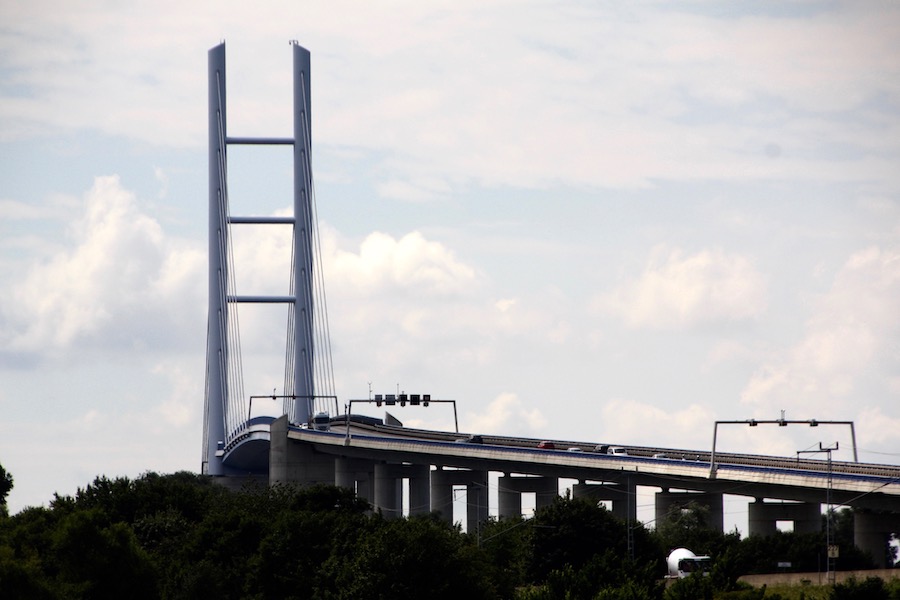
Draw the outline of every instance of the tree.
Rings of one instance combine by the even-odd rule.
[[[685,507],[681,508],[662,521],[657,523],[654,535],[660,545],[667,552],[680,547],[688,548],[698,555],[710,555],[713,559],[724,554],[727,550],[740,542],[740,533],[736,530],[726,535],[708,525],[709,508],[694,502],[689,502]]]
[[[621,557],[628,557],[628,533],[627,524],[616,517],[603,506],[584,498],[572,498],[568,493],[563,497],[556,498],[552,504],[536,511],[534,519],[533,551],[531,572],[536,582],[542,581],[551,571],[561,569],[567,564],[578,570],[593,559],[595,555],[604,553],[609,550]],[[638,564],[653,563],[661,576],[665,557],[662,550],[642,525],[638,522],[631,530],[635,560]]]
[[[13,476],[5,470],[0,463],[0,516],[8,516],[7,497],[13,487]]]
[[[388,520],[376,515],[368,519],[365,527],[353,545],[346,548],[349,553],[336,556],[325,565],[321,579],[333,582],[333,588],[327,597],[389,599],[450,598],[490,599],[498,597],[489,578],[490,571],[485,562],[485,558],[472,539],[462,534],[457,526],[449,525],[434,515]]]

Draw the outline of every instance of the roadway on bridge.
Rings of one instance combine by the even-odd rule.
[[[830,474],[827,461],[766,456],[717,453],[716,477],[710,477],[709,451],[700,451],[627,446],[627,456],[595,452],[596,443],[482,435],[472,444],[468,434],[413,429],[367,422],[352,422],[348,430],[342,418],[328,432],[296,427],[289,428],[288,438],[313,444],[321,452],[347,457],[532,475],[552,476],[590,482],[621,482],[627,478],[631,484],[671,489],[680,489],[809,502],[823,502],[830,481],[833,504],[900,512],[900,466],[832,461]],[[537,448],[542,441],[552,441],[554,449]]]

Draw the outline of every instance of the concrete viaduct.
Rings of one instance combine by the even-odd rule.
[[[708,508],[709,527],[723,529],[723,493],[750,497],[748,527],[750,535],[771,535],[780,521],[792,521],[796,532],[819,532],[822,527],[822,510],[830,480],[832,504],[864,509],[855,512],[855,543],[885,567],[884,547],[890,534],[900,532],[900,468],[885,466],[886,475],[869,475],[852,472],[852,463],[840,463],[832,474],[791,468],[791,460],[763,456],[777,466],[753,467],[729,464],[723,454],[715,478],[710,478],[709,462],[632,456],[618,456],[581,451],[538,449],[536,439],[527,444],[511,438],[486,437],[483,444],[455,442],[459,434],[430,432],[425,440],[420,431],[388,426],[361,430],[355,426],[345,432],[342,425],[328,432],[293,426],[283,417],[270,424],[269,483],[336,484],[353,490],[387,518],[402,517],[404,504],[409,515],[434,512],[453,522],[453,487],[466,487],[466,527],[473,532],[488,516],[488,505],[497,506],[499,519],[521,517],[523,493],[534,494],[536,509],[550,504],[558,495],[560,478],[575,480],[573,495],[609,502],[613,513],[624,520],[637,521],[635,494],[637,486],[656,487],[655,518],[658,523],[690,503]],[[496,501],[489,502],[488,476],[491,472],[499,474]]]

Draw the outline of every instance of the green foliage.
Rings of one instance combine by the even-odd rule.
[[[688,577],[678,580],[673,584],[667,588],[664,596],[665,600],[712,600],[714,588],[711,579],[698,573],[694,573]]]
[[[11,547],[5,546],[0,546],[0,598],[7,598],[12,599],[16,598],[41,600],[54,598],[54,595],[42,576],[40,562],[33,557],[29,558],[17,559]]]
[[[605,508],[585,499],[574,499],[568,495],[555,499],[551,505],[537,510],[534,519],[532,562],[529,570],[536,581],[541,582],[552,571],[561,569],[567,564],[579,570],[596,556],[611,551],[620,557],[628,557],[628,532],[626,524]],[[639,564],[654,563],[659,575],[662,575],[664,552],[646,530],[637,523],[632,532],[635,551],[634,558]]]
[[[166,475],[147,473],[136,479],[99,477],[72,496],[56,496],[49,508],[30,508],[0,519],[0,598],[108,598],[219,599],[312,598],[327,600],[359,598],[483,598],[624,600],[777,599],[781,596],[739,584],[738,577],[755,569],[770,571],[774,560],[792,560],[800,568],[808,567],[825,545],[822,537],[787,534],[744,540],[708,530],[700,520],[686,517],[652,534],[639,523],[631,529],[634,559],[629,558],[627,525],[598,505],[566,496],[537,511],[533,519],[490,520],[469,535],[433,515],[391,521],[370,513],[369,505],[347,490],[331,486],[308,487],[249,485],[234,493],[206,478],[189,473]],[[667,547],[692,544],[715,558],[710,576],[686,578],[664,590],[661,580]],[[900,585],[865,581],[834,586],[833,599],[864,597],[900,600]]]
[[[655,564],[640,564],[622,557],[610,549],[601,554],[594,555],[588,563],[577,569],[570,565],[565,565],[562,569],[551,572],[547,579],[546,588],[553,598],[602,598],[606,600],[630,599],[641,600],[661,600],[663,596],[663,587],[655,572]]]
[[[63,518],[53,535],[52,558],[58,569],[57,581],[60,589],[69,596],[95,598],[156,598],[156,577],[148,554],[138,545],[132,529],[124,523],[110,523],[101,512],[95,509],[76,512]]]
[[[8,512],[7,505],[7,497],[13,487],[13,476],[5,470],[1,464],[0,466],[0,517],[7,516]]]
[[[525,520],[521,518],[497,520],[493,518],[482,524],[478,537],[478,543],[485,557],[486,562],[491,570],[490,577],[499,596],[505,598],[512,598],[523,581],[528,581],[528,569],[531,558],[532,520]]]
[[[882,579],[875,577],[871,577],[861,580],[852,577],[845,582],[835,584],[832,590],[831,600],[892,600],[892,595]]]
[[[752,536],[743,540],[734,549],[734,558],[744,574],[777,572],[777,562],[786,561],[791,563],[791,572],[815,572],[824,571],[827,563],[825,533],[805,534],[777,531],[771,536]],[[841,556],[838,560],[838,568],[842,570],[869,569],[874,567],[870,557],[852,545],[841,547]]]
[[[323,567],[322,579],[333,582],[332,592],[334,598],[413,599],[430,597],[439,598],[496,598],[483,555],[474,544],[455,527],[450,526],[435,517],[428,516],[399,520],[388,520],[375,516],[368,520],[353,546]]]
[[[718,530],[709,525],[709,511],[707,507],[690,501],[687,506],[672,513],[665,519],[656,523],[655,536],[658,544],[667,551],[680,547],[688,548],[699,555],[720,556],[735,546],[740,543],[740,535],[736,530],[724,535]]]

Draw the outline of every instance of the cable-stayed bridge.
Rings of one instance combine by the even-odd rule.
[[[216,477],[261,477],[271,482],[326,483],[349,487],[384,514],[437,512],[451,521],[454,489],[466,489],[467,525],[470,531],[491,514],[504,518],[522,515],[522,495],[534,495],[536,507],[544,506],[559,494],[560,480],[571,480],[574,493],[610,503],[614,512],[628,521],[636,520],[636,487],[658,488],[655,498],[657,520],[688,504],[706,506],[713,526],[722,527],[722,495],[749,496],[749,534],[774,533],[777,522],[792,521],[795,531],[820,531],[823,506],[845,505],[866,510],[856,512],[856,543],[878,559],[889,533],[900,533],[900,467],[829,461],[625,446],[620,455],[597,451],[595,443],[560,440],[538,447],[539,440],[483,435],[468,437],[455,432],[420,431],[340,413],[335,391],[323,278],[319,259],[311,146],[310,52],[293,41],[293,136],[282,138],[228,136],[224,43],[209,50],[209,304],[202,472]],[[293,212],[292,216],[231,215],[228,191],[228,147],[237,145],[291,147],[293,158]],[[244,304],[283,304],[286,315],[284,379],[282,390],[259,396],[244,390],[240,340],[239,307]],[[290,228],[292,240],[288,294],[256,295],[238,290],[231,229],[244,225]],[[281,401],[281,417],[253,417],[250,409],[253,398]]]

